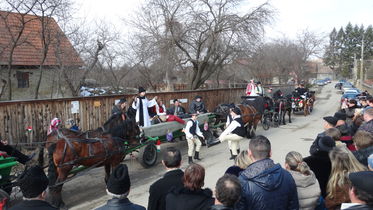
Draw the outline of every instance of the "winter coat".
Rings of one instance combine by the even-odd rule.
[[[166,206],[165,210],[208,210],[213,205],[215,200],[212,196],[212,191],[209,189],[201,189],[194,191],[192,191],[184,187],[180,188],[173,188],[170,192],[166,197]]]
[[[10,210],[36,210],[34,209],[41,210],[56,210],[59,209],[52,206],[48,203],[46,201],[38,200],[25,200],[20,203],[10,208]]]
[[[280,209],[299,209],[298,197],[295,183],[290,173],[281,167],[280,164],[274,164],[273,160],[267,158],[262,160],[257,161],[248,166],[240,175],[239,178],[242,188],[242,193],[241,198],[237,204],[235,209],[242,210],[253,209],[257,210]]]
[[[166,207],[166,196],[173,186],[178,187],[183,187],[182,179],[184,174],[183,170],[178,169],[177,170],[173,170],[168,172],[160,179],[151,185],[149,191],[148,210],[164,210]]]
[[[373,206],[369,206],[364,204],[357,204],[355,205],[354,205],[348,208],[345,208],[345,210],[373,210]]]
[[[135,204],[131,203],[128,198],[120,199],[115,198],[108,200],[107,204],[101,207],[96,209],[97,210],[146,210],[145,207]]]
[[[373,146],[368,147],[363,149],[359,149],[359,150],[353,152],[354,155],[359,162],[365,166],[368,166],[367,158],[371,155],[369,154],[373,154]]]
[[[373,120],[371,120],[369,121],[364,123],[359,127],[358,131],[360,130],[364,131],[369,132],[372,134],[373,134]]]
[[[318,205],[318,201],[321,194],[321,192],[319,184],[313,172],[309,175],[304,175],[299,172],[289,170],[290,173],[294,179],[297,189],[299,204],[299,209],[308,210],[314,210],[317,205]]]
[[[211,206],[210,210],[234,210],[234,208],[228,207],[221,205],[214,205],[212,206]]]
[[[189,108],[189,113],[196,113],[198,111],[200,113],[206,113],[207,111],[205,107],[205,105],[203,101],[200,101],[198,102],[194,100],[190,103]]]
[[[327,196],[325,199],[325,205],[328,210],[335,210],[340,209],[342,203],[350,203],[349,192],[349,186],[347,185],[343,187],[336,186],[336,193],[332,199]]]
[[[121,109],[119,105],[114,105],[111,112],[112,115],[118,114],[122,114],[123,110]]]
[[[169,114],[171,115],[175,115],[181,118],[186,118],[190,115],[186,114],[185,108],[181,106],[175,107],[177,106],[172,106],[168,111]]]
[[[314,173],[319,183],[322,195],[325,199],[326,195],[326,189],[329,178],[331,171],[331,162],[329,157],[328,152],[320,151],[314,153],[310,156],[303,159]]]

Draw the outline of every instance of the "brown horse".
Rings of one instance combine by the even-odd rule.
[[[61,194],[64,181],[68,178],[70,172],[74,167],[83,166],[90,168],[104,166],[105,170],[105,181],[107,181],[111,171],[115,167],[124,159],[125,155],[126,143],[130,145],[135,144],[139,142],[140,130],[136,123],[131,119],[123,120],[122,115],[114,115],[105,123],[103,127],[95,130],[83,133],[72,131],[68,129],[60,129],[47,136],[47,141],[46,145],[48,150],[49,162],[48,174],[50,181],[50,195],[48,199],[54,206],[63,207],[64,205]]]
[[[254,137],[257,126],[261,119],[262,115],[262,114],[257,111],[253,106],[245,104],[237,104],[239,105],[234,105],[241,109],[241,116],[246,128],[247,132],[247,137]],[[216,120],[215,124],[219,124],[226,121],[227,117],[229,113],[229,107],[233,105],[234,104],[228,105],[230,104],[220,104],[215,108],[214,113],[216,116]],[[224,127],[223,129],[224,125],[221,128],[223,131]]]

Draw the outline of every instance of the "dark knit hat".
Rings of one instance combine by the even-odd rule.
[[[328,117],[324,117],[323,119],[330,124],[334,126],[337,124],[338,119],[336,117],[330,116],[326,116]]]
[[[235,114],[240,115],[241,115],[241,111],[238,107],[234,107],[232,110]]]
[[[196,97],[195,95],[195,99],[202,99],[202,96],[197,95]]]
[[[180,100],[177,99],[174,99],[173,102],[174,103]]]
[[[138,89],[138,93],[146,92],[146,89],[142,87],[139,87]]]
[[[347,117],[346,113],[342,112],[336,112],[334,115],[334,117],[338,119],[339,120],[343,120],[344,122],[347,118]]]
[[[335,147],[335,141],[329,136],[325,136],[321,137],[318,141],[318,145],[321,151],[329,152],[331,150]]]
[[[372,196],[373,196],[373,171],[359,171],[361,172],[357,172],[351,173],[349,174],[349,178],[353,187],[355,187],[368,193]]]
[[[127,100],[124,98],[123,98],[119,100],[118,104],[122,104],[126,102]]]
[[[130,178],[128,172],[128,168],[126,164],[119,164],[114,170],[110,176],[107,183],[107,190],[111,193],[118,195],[124,194],[129,191],[131,183],[130,182]]]
[[[49,181],[43,170],[40,166],[34,166],[28,169],[29,170],[24,171],[18,179],[18,184],[24,197],[27,198],[33,198],[37,197],[41,194],[46,190],[49,183]]]

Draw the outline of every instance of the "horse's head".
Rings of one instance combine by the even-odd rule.
[[[135,109],[130,106],[129,109],[128,109],[126,114],[128,118],[133,119],[135,119],[136,115],[136,109]]]
[[[103,125],[103,127],[105,131],[110,133],[110,131],[116,128],[121,125],[124,120],[122,116],[122,114],[115,114],[111,116]]]
[[[234,106],[234,104],[219,104],[214,110],[214,114],[220,116],[226,116],[230,113],[229,112],[230,107]]]
[[[133,145],[139,143],[144,137],[144,133],[143,131],[138,125],[135,121],[134,119],[129,119],[131,118],[127,119],[123,122],[123,138]]]

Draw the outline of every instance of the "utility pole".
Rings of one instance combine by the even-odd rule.
[[[361,52],[361,56],[360,71],[360,82],[361,86],[363,86],[364,74],[364,69],[363,71],[364,64],[363,66],[364,60],[364,34],[363,32],[362,39]]]

